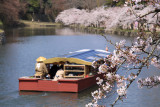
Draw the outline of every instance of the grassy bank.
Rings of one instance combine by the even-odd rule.
[[[61,24],[50,22],[36,22],[38,21],[31,22],[33,21],[20,20],[21,25],[22,24],[26,27],[31,27],[35,28],[44,27],[50,27],[61,26]]]

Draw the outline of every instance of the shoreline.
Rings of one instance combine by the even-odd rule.
[[[27,27],[32,28],[37,28],[50,27],[58,27],[63,25],[59,23],[49,22],[44,22],[32,21],[34,22],[25,20],[21,20],[20,21],[19,20],[21,27],[25,27],[29,28]],[[19,25],[18,27],[20,27]]]
[[[100,34],[109,34],[122,36],[131,37],[137,37],[138,35],[138,30],[124,29],[114,29],[106,30],[106,32],[104,28],[92,27],[86,27],[81,25],[77,25],[75,24],[73,25],[68,25],[68,27],[73,28],[77,28],[81,30],[88,30],[88,31]],[[146,35],[149,36],[151,35],[151,32],[146,32]]]
[[[61,23],[47,22],[41,22],[33,21],[35,22],[24,20],[20,20],[20,23],[24,25],[23,27],[32,28],[36,28],[51,27],[68,27],[73,28],[71,29],[78,28],[80,30],[85,31],[83,30],[88,30],[90,32],[101,34],[105,34],[103,33],[110,34],[114,34],[119,35],[123,36],[121,35],[128,36],[136,36],[137,32],[138,31],[132,30],[127,30],[117,29],[113,30],[115,29],[105,31],[105,30],[104,28],[92,27],[88,27],[80,25],[75,25],[77,24],[71,25],[65,25]]]

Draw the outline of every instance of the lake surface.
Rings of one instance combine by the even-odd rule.
[[[86,103],[91,102],[92,98],[90,93],[98,88],[95,86],[90,88],[79,93],[66,93],[44,92],[18,92],[18,78],[24,76],[29,76],[34,75],[35,71],[34,71],[36,60],[39,56],[43,56],[47,58],[54,57],[65,54],[66,53],[71,52],[82,49],[105,49],[106,46],[108,46],[110,51],[113,51],[114,47],[107,42],[102,36],[92,33],[79,31],[75,29],[65,28],[43,28],[35,29],[24,28],[20,29],[9,30],[6,34],[6,43],[0,47],[0,107],[84,107]],[[139,89],[135,81],[128,90],[127,98],[123,102],[119,101],[116,105],[116,107],[160,107],[160,87],[150,89],[142,88],[144,89]],[[135,39],[134,38],[112,35],[106,35],[108,39],[112,40],[114,43],[122,39],[126,39],[128,44]],[[144,72],[139,76],[144,77],[151,75],[160,75],[160,71],[152,67],[151,69],[144,69]],[[103,99],[98,103],[102,104],[109,106],[108,105],[112,103],[116,95],[111,96],[111,97]],[[121,73],[121,71],[117,73]]]

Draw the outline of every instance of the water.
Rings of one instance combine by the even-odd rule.
[[[67,28],[54,28],[32,29],[18,29],[10,30],[6,33],[7,37],[6,38],[6,43],[0,47],[0,103],[0,107],[23,107],[21,106],[28,107],[84,107],[86,103],[91,102],[92,98],[90,93],[98,88],[96,86],[92,87],[79,93],[66,93],[44,92],[18,92],[18,78],[23,76],[27,76],[34,75],[34,69],[36,60],[39,56],[43,56],[49,58],[65,54],[66,53],[82,49],[105,49],[106,46],[108,46],[110,51],[113,51],[113,46],[106,42],[102,36],[96,34],[74,30]],[[128,91],[127,99],[124,100],[124,102],[119,101],[116,106],[117,107],[160,107],[160,96],[159,87],[150,89],[142,88],[144,89],[139,89],[135,81],[131,86]],[[134,38],[125,37],[113,35],[107,35],[108,40],[109,38],[114,43],[122,39],[126,39],[129,44]],[[160,75],[160,71],[154,68],[149,69],[145,69],[141,76],[141,77],[145,77],[149,75]],[[108,105],[112,103],[116,95],[111,96],[111,97],[104,99],[100,101],[101,104]]]

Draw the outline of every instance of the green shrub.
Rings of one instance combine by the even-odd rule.
[[[119,0],[118,2],[111,0],[106,0],[106,1],[105,5],[113,7],[114,6],[120,6],[124,5],[125,1],[126,0]]]
[[[26,19],[31,21],[32,19],[32,15],[28,13],[27,15],[26,13]]]
[[[124,5],[125,1],[124,0],[120,0],[120,1],[116,3],[116,6],[120,6]]]

